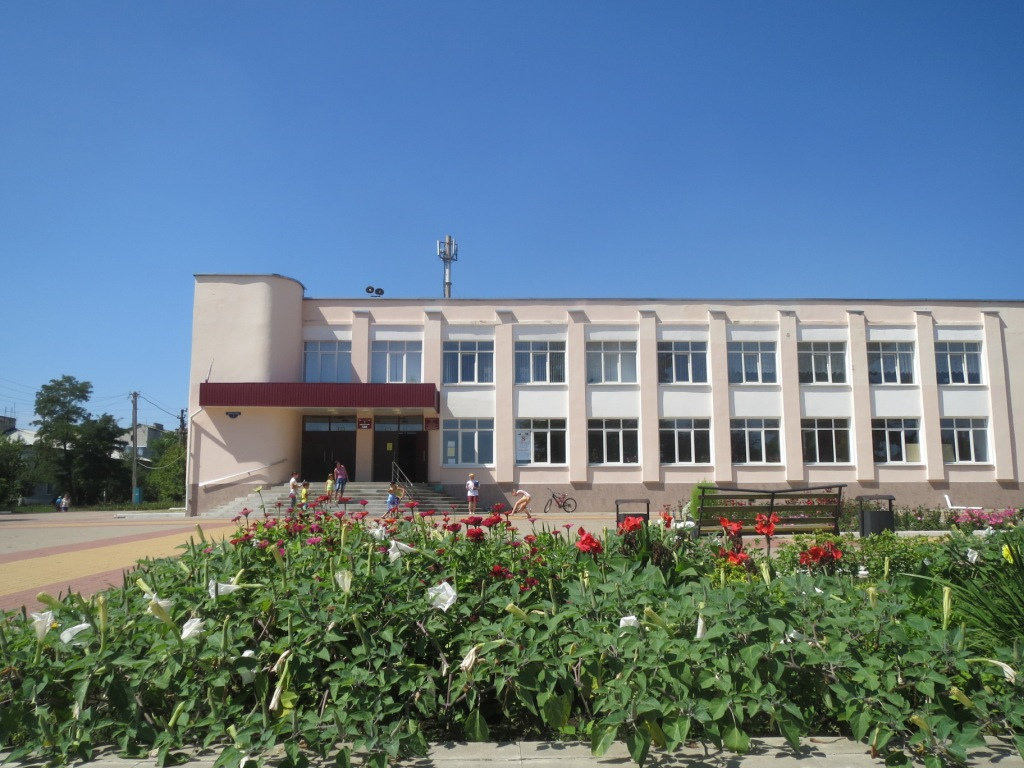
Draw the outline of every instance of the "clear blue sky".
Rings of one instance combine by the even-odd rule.
[[[35,391],[65,373],[95,385],[90,409],[130,423],[130,391],[142,392],[140,420],[170,424],[187,399],[193,273],[281,273],[303,282],[309,296],[362,296],[366,284],[380,286],[392,297],[439,297],[444,277],[434,241],[451,232],[461,247],[453,272],[454,297],[1021,298],[1024,253],[1024,2],[706,0],[498,2],[188,0],[0,3],[0,249],[4,287],[0,318],[0,409],[30,422]]]

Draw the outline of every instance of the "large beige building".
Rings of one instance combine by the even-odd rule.
[[[387,480],[396,463],[411,480],[462,488],[468,473],[506,493],[520,485],[545,495],[547,488],[569,490],[586,507],[613,510],[616,497],[647,497],[656,505],[687,499],[692,484],[703,480],[749,488],[847,483],[847,494],[892,494],[900,506],[942,506],[945,493],[956,503],[988,506],[1020,505],[1021,461],[1016,436],[1024,433],[1024,302],[873,300],[635,300],[308,298],[300,282],[277,275],[196,275],[190,388],[188,506],[195,515],[259,486],[283,482],[295,471],[320,482],[340,459],[355,480]]]

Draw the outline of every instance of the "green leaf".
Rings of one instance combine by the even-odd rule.
[[[872,719],[869,711],[861,711],[850,718],[849,722],[852,734],[854,739],[859,742],[863,741],[866,735],[870,729],[872,724]]]
[[[638,729],[632,731],[627,737],[626,742],[627,748],[631,756],[636,763],[641,768],[646,760],[650,747],[650,736],[647,731]]]
[[[487,741],[489,737],[489,727],[478,709],[474,709],[467,717],[465,727],[467,739],[470,741],[483,742]]]
[[[244,755],[241,751],[234,747],[229,745],[222,750],[213,765],[213,768],[238,768]]]
[[[594,728],[591,737],[591,751],[593,755],[599,757],[603,756],[614,742],[617,735],[617,729],[616,725],[600,724]]]
[[[668,741],[666,746],[669,751],[673,751],[679,746],[686,743],[691,725],[690,717],[680,716],[679,717],[669,718],[663,722],[662,727]]]
[[[748,734],[735,726],[729,726],[723,731],[722,738],[723,743],[726,748],[738,754],[745,754],[749,751],[750,741]]]
[[[550,728],[557,729],[563,727],[568,721],[572,699],[572,694],[566,694],[561,696],[557,695],[550,695],[544,703],[542,710],[545,722]]]

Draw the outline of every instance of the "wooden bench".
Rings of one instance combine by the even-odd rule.
[[[719,518],[742,523],[742,534],[755,534],[756,517],[760,514],[769,516],[775,514],[778,518],[775,528],[775,535],[789,535],[801,533],[830,532],[838,536],[844,484],[836,485],[771,490],[736,488],[702,488],[694,532],[695,537],[723,530]]]
[[[616,515],[616,525],[620,524],[628,517],[639,517],[649,522],[650,516],[650,500],[645,498],[640,498],[636,499],[615,499]],[[633,505],[635,504],[641,504],[645,505],[645,510],[643,513],[635,512],[623,512],[619,509],[621,505]]]

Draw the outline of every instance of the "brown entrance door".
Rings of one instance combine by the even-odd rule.
[[[372,477],[375,482],[389,482],[392,477],[392,463],[397,464],[411,482],[427,482],[427,434],[422,428],[422,417],[379,417],[375,420],[374,455]]]
[[[336,461],[341,461],[346,468],[350,478],[355,476],[356,468],[356,437],[354,417],[311,417],[305,417],[302,447],[302,457],[300,471],[301,477],[313,483],[323,483],[334,469]]]

